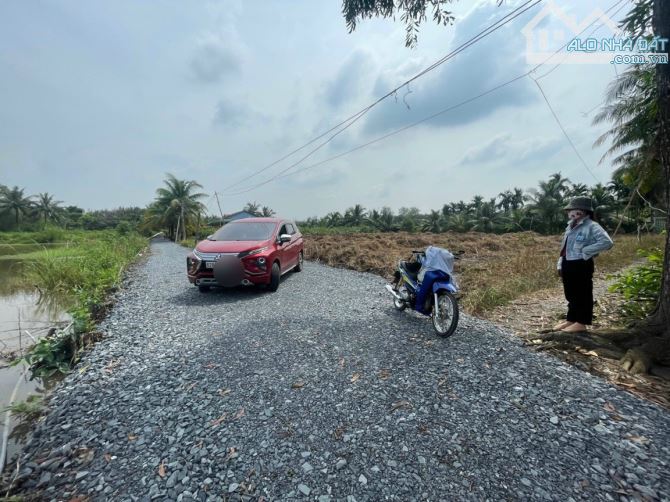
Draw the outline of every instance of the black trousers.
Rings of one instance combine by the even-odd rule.
[[[567,321],[580,323],[586,325],[592,324],[593,316],[593,280],[594,264],[593,259],[585,260],[575,260],[567,261],[564,256],[562,263],[562,278],[565,296],[568,303]]]

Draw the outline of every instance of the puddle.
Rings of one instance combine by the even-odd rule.
[[[6,258],[10,254],[0,246],[0,464],[3,450],[5,450],[5,462],[9,463],[27,441],[30,424],[23,424],[13,416],[9,416],[5,409],[9,404],[24,401],[32,394],[44,394],[46,384],[39,379],[30,380],[30,372],[26,370],[26,365],[9,366],[8,359],[21,353],[28,347],[47,334],[52,326],[66,326],[72,318],[53,302],[41,302],[38,293],[30,290],[21,277],[22,263],[20,259]],[[26,252],[36,248],[33,244],[20,250]]]

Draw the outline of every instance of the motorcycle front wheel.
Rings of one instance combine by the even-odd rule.
[[[407,303],[404,301],[400,299],[394,297],[393,302],[395,308],[399,311],[403,311],[407,308]],[[398,290],[399,294],[402,290],[406,290],[404,286],[401,286]]]
[[[457,328],[459,317],[459,309],[457,301],[452,293],[442,290],[437,293],[437,304],[433,306],[433,311],[432,320],[433,326],[438,335],[445,337],[451,336]]]

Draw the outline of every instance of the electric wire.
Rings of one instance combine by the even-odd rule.
[[[390,137],[419,125],[485,96],[529,76],[539,68],[544,65],[559,53],[570,43],[566,42],[565,44],[543,61],[528,71],[522,74],[485,91],[475,96],[439,111],[429,116],[386,134],[346,151],[318,162],[291,172],[286,174],[287,169],[264,181],[254,185],[225,195],[233,196],[245,194],[278,179],[282,179],[328,163]],[[618,0],[604,13],[606,14],[628,0]],[[580,35],[590,28],[596,21],[595,19],[579,33],[576,36]],[[568,140],[575,150],[574,145],[568,136]],[[582,156],[577,152],[578,158]]]
[[[597,183],[601,182],[599,178],[595,175],[586,162],[576,147],[551,104],[548,99],[537,78],[534,78],[531,74],[527,75],[534,81],[538,88],[543,98],[556,122],[575,153],[581,162],[584,167],[591,175]]]
[[[553,72],[562,65],[564,61],[568,58],[569,54],[568,52],[563,59],[552,68],[545,73],[536,78],[539,80],[546,77]],[[610,19],[615,17],[622,9],[626,7],[626,3],[623,3],[618,9],[608,16]],[[603,22],[596,27],[595,27],[593,31],[589,33],[588,37],[590,37],[598,31],[604,26],[605,26],[605,22]],[[621,33],[620,29],[617,33]],[[615,67],[616,69],[616,65],[612,65]]]
[[[224,192],[271,168],[336,130],[342,128],[298,161],[287,168],[282,173],[304,161],[356,122],[374,107],[389,97],[394,95],[401,89],[451,59],[479,41],[496,31],[520,15],[542,2],[544,0],[527,0],[526,2],[504,16],[497,21],[468,40],[420,72],[385,94],[369,105],[298,148],[269,164],[232,184],[223,188]]]

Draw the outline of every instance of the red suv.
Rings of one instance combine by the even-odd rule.
[[[206,291],[212,286],[234,287],[240,285],[267,285],[271,291],[276,291],[279,285],[280,277],[291,270],[301,271],[303,267],[304,243],[302,235],[294,222],[276,218],[247,218],[228,223],[199,244],[187,257],[187,273],[189,281],[197,286],[201,292]]]

